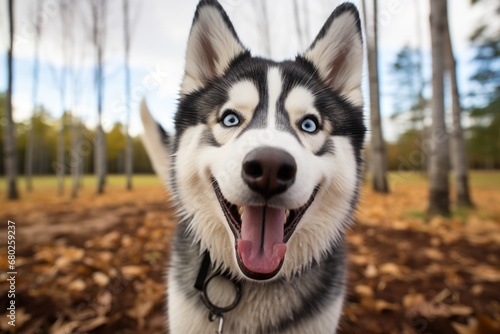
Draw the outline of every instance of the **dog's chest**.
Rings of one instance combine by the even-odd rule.
[[[266,284],[251,283],[243,284],[241,300],[235,308],[224,314],[224,320],[223,333],[291,333],[334,333],[342,309],[343,291],[334,295],[326,293],[328,302],[319,303],[317,281],[308,277],[304,280],[278,281]],[[209,319],[210,311],[202,301],[200,292],[192,290],[188,292],[185,285],[188,280],[194,281],[194,277],[186,277],[182,283],[174,277],[170,275],[169,284],[169,322],[171,333],[215,333],[219,324],[217,319],[211,323]],[[234,288],[225,280],[214,280],[210,284],[210,290],[208,294],[213,303],[220,306],[230,305],[234,300],[235,296]]]

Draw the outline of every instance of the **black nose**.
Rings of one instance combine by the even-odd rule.
[[[270,147],[263,147],[252,150],[244,159],[242,169],[242,178],[252,190],[262,195],[263,197],[268,198],[285,191],[294,184],[297,168],[296,163],[293,157],[288,153],[282,150]]]

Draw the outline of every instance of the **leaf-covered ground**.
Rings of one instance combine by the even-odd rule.
[[[174,229],[173,212],[166,203],[166,194],[160,186],[144,185],[130,193],[114,187],[104,197],[85,193],[75,200],[56,198],[53,190],[36,192],[29,200],[12,203],[0,202],[0,217],[4,231],[7,219],[16,222],[17,257],[16,304],[16,330],[7,325],[8,318],[4,314],[8,305],[6,277],[3,270],[0,274],[0,331],[9,333],[165,333],[165,268],[169,255],[169,242]],[[392,194],[385,196],[374,194],[367,186],[363,191],[357,223],[349,234],[349,294],[340,333],[432,333],[441,334],[500,333],[500,186],[488,181],[488,175],[483,175],[474,184],[473,195],[477,210],[455,210],[451,218],[425,219],[427,185],[417,177],[392,178]],[[2,231],[0,262],[2,270],[7,267],[5,247],[6,237]]]

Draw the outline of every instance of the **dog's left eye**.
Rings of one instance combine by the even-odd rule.
[[[301,130],[308,133],[316,133],[318,129],[318,124],[317,120],[313,117],[306,117],[301,121],[300,126]]]
[[[240,123],[240,119],[236,113],[232,111],[226,111],[221,119],[221,123],[226,127],[232,127],[236,126]]]

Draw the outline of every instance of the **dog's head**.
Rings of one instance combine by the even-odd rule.
[[[238,277],[256,280],[266,280],[276,277],[290,276],[324,257],[342,237],[344,226],[349,223],[357,198],[362,161],[361,152],[365,131],[363,123],[361,86],[363,47],[359,16],[354,4],[343,4],[334,11],[308,50],[291,61],[277,62],[255,57],[242,45],[226,13],[215,0],[202,0],[198,5],[188,41],[185,73],[178,110],[175,119],[176,135],[164,146],[166,136],[143,109],[145,142],[156,169],[169,183],[189,230],[204,251],[209,249],[213,262]]]

